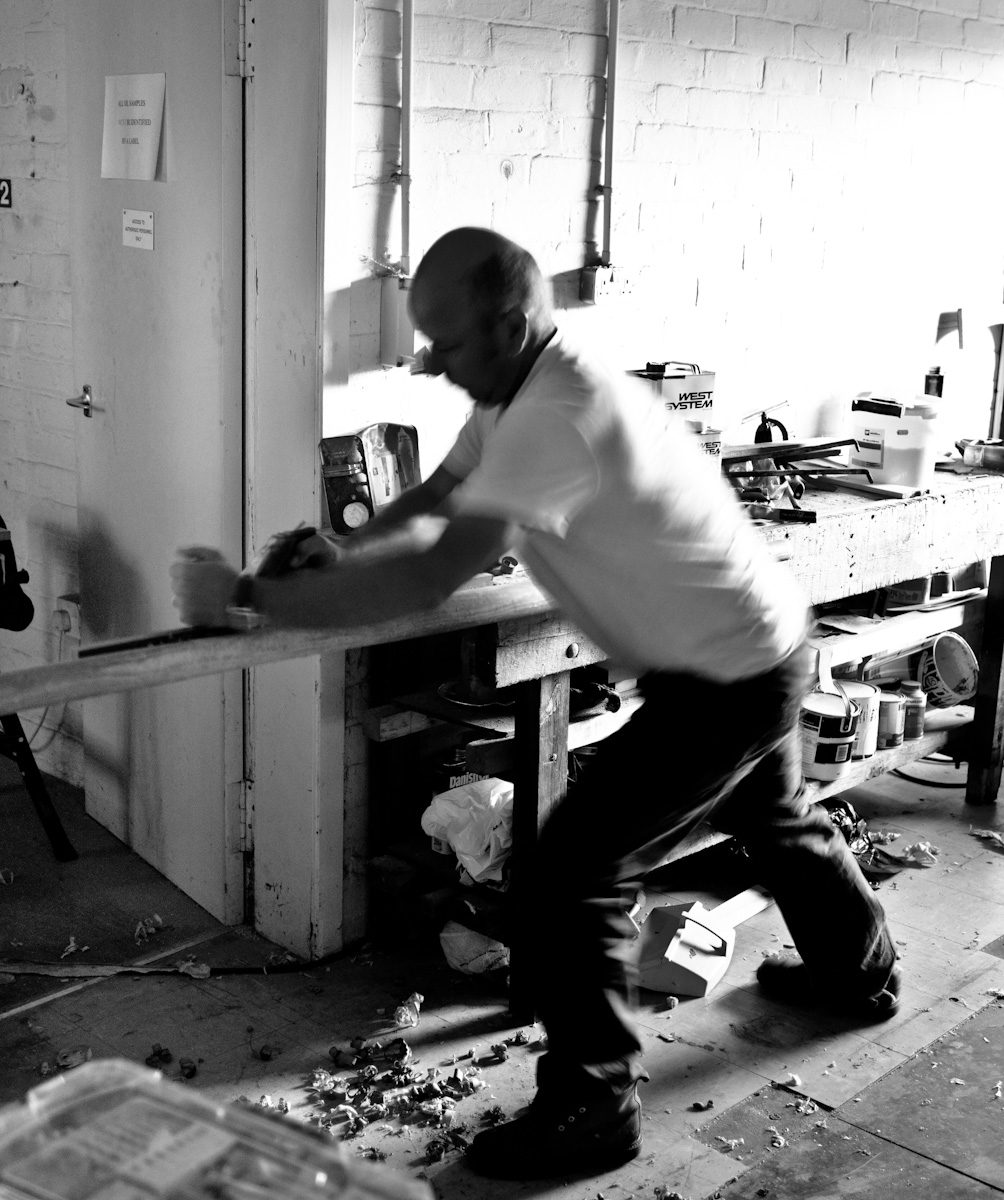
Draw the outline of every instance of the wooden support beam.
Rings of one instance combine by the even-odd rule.
[[[969,752],[965,803],[973,805],[995,804],[1000,787],[1004,757],[1004,724],[1000,718],[1004,708],[1004,672],[1001,665],[1004,652],[1004,557],[995,556],[992,561],[979,658],[979,678]]]
[[[518,1023],[531,1023],[535,1018],[532,960],[529,947],[533,927],[548,918],[536,906],[537,837],[552,808],[567,791],[567,739],[569,696],[569,672],[564,672],[518,684],[515,717],[516,767],[514,773],[513,840],[510,863],[511,928],[509,1009]]]

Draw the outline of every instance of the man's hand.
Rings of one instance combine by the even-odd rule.
[[[299,542],[293,552],[289,565],[290,569],[305,567],[324,569],[332,567],[350,553],[349,538],[326,530],[323,534],[318,532]]]
[[[173,595],[173,605],[180,611],[180,619],[186,626],[225,627],[228,623],[226,610],[232,599],[239,574],[216,549],[203,547],[188,547],[179,551],[179,559],[169,568]]]

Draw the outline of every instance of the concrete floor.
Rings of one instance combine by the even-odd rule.
[[[1004,827],[999,810],[966,810],[960,789],[932,785],[962,781],[956,768],[925,763],[910,768],[928,784],[888,776],[846,795],[871,829],[899,833],[891,853],[923,839],[939,849],[933,866],[905,868],[878,886],[900,949],[905,986],[901,1012],[887,1024],[862,1030],[830,1018],[785,1010],[760,995],[753,976],[762,957],[786,946],[787,933],[773,906],[742,924],[729,973],[710,996],[667,1007],[665,997],[644,992],[640,1009],[650,1081],[643,1086],[645,1146],[637,1161],[602,1176],[538,1183],[493,1183],[469,1172],[458,1149],[433,1162],[428,1153],[443,1131],[420,1122],[374,1121],[343,1145],[351,1153],[385,1160],[410,1177],[423,1176],[442,1200],[523,1196],[618,1200],[679,1196],[691,1200],[710,1198],[853,1196],[975,1198],[1004,1195],[1004,1102],[998,1093],[1004,1072],[1004,878],[1004,849],[971,830]],[[323,968],[292,973],[216,973],[202,982],[173,974],[45,984],[44,995],[28,995],[0,981],[0,1056],[5,1100],[24,1094],[60,1049],[86,1045],[93,1056],[143,1061],[157,1042],[174,1054],[165,1076],[178,1080],[180,1057],[196,1061],[198,1072],[186,1085],[213,1099],[284,1102],[293,1119],[312,1121],[323,1111],[307,1084],[314,1069],[336,1070],[329,1048],[348,1049],[351,1040],[405,1037],[420,1071],[480,1063],[484,1088],[457,1103],[455,1122],[473,1134],[494,1106],[510,1117],[531,1099],[541,1029],[513,1027],[497,984],[451,971],[440,955],[406,947],[391,952],[370,947]],[[243,930],[226,931],[208,921],[179,939],[168,928],[142,950],[169,962],[191,952],[216,968],[259,967],[275,949]],[[1,924],[0,955],[30,959],[32,921],[25,910]],[[648,891],[646,906],[699,898],[711,908],[729,887],[709,876],[706,890]],[[394,1008],[414,990],[426,996],[417,1028],[397,1029],[391,1018]],[[506,1061],[493,1061],[491,1046],[519,1034],[527,1043],[511,1045]]]

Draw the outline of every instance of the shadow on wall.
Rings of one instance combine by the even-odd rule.
[[[82,634],[86,633],[89,642],[149,633],[152,608],[140,573],[121,553],[103,518],[84,508],[79,510],[80,582]]]

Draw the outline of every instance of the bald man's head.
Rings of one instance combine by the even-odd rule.
[[[463,226],[442,236],[429,248],[414,274],[408,302],[416,326],[432,340],[432,371],[442,371],[480,403],[504,403],[519,385],[555,327],[547,287],[535,258],[519,245],[489,229]]]
[[[446,233],[433,244],[421,261],[413,279],[412,292],[416,304],[460,303],[475,309],[487,327],[513,309],[521,310],[533,323],[551,320],[551,308],[546,285],[538,265],[530,253],[514,242],[490,229],[474,227],[461,227]]]

